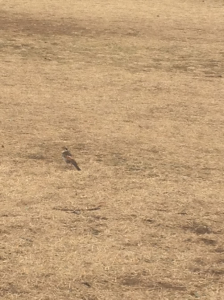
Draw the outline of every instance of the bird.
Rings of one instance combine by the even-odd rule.
[[[81,170],[78,165],[76,161],[73,159],[72,155],[68,149],[67,147],[62,147],[63,151],[62,152],[62,157],[67,164],[71,164],[79,171]]]

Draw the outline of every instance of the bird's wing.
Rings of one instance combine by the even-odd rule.
[[[65,153],[66,156],[68,156],[72,157],[72,155],[69,150],[66,150]]]
[[[67,150],[63,150],[65,151],[62,151],[62,156],[65,158],[68,156],[72,157],[71,153]]]

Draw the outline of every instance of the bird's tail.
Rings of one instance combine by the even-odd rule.
[[[78,171],[80,171],[81,170],[76,162],[77,161],[72,160],[71,162]]]

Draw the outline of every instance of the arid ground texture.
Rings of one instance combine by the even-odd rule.
[[[0,2],[0,234],[0,300],[195,300],[224,300],[224,2],[220,0],[151,0],[95,0],[40,0],[36,1],[10,0]],[[61,156],[62,147],[68,147],[82,171],[78,171],[71,165],[66,165]]]

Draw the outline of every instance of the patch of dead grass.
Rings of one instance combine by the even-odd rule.
[[[110,299],[223,299],[224,250],[223,239],[223,103],[223,50],[221,2],[166,1],[151,3],[144,1],[115,2],[111,3],[86,1],[78,2],[39,1],[31,6],[27,1],[6,1],[0,14],[1,29],[0,50],[1,63],[0,132],[1,142],[0,155],[1,159],[0,196],[1,205],[0,252],[1,283],[0,288],[0,299],[83,299],[87,300]],[[63,145],[68,146],[83,171],[77,172],[62,163],[60,151]]]

